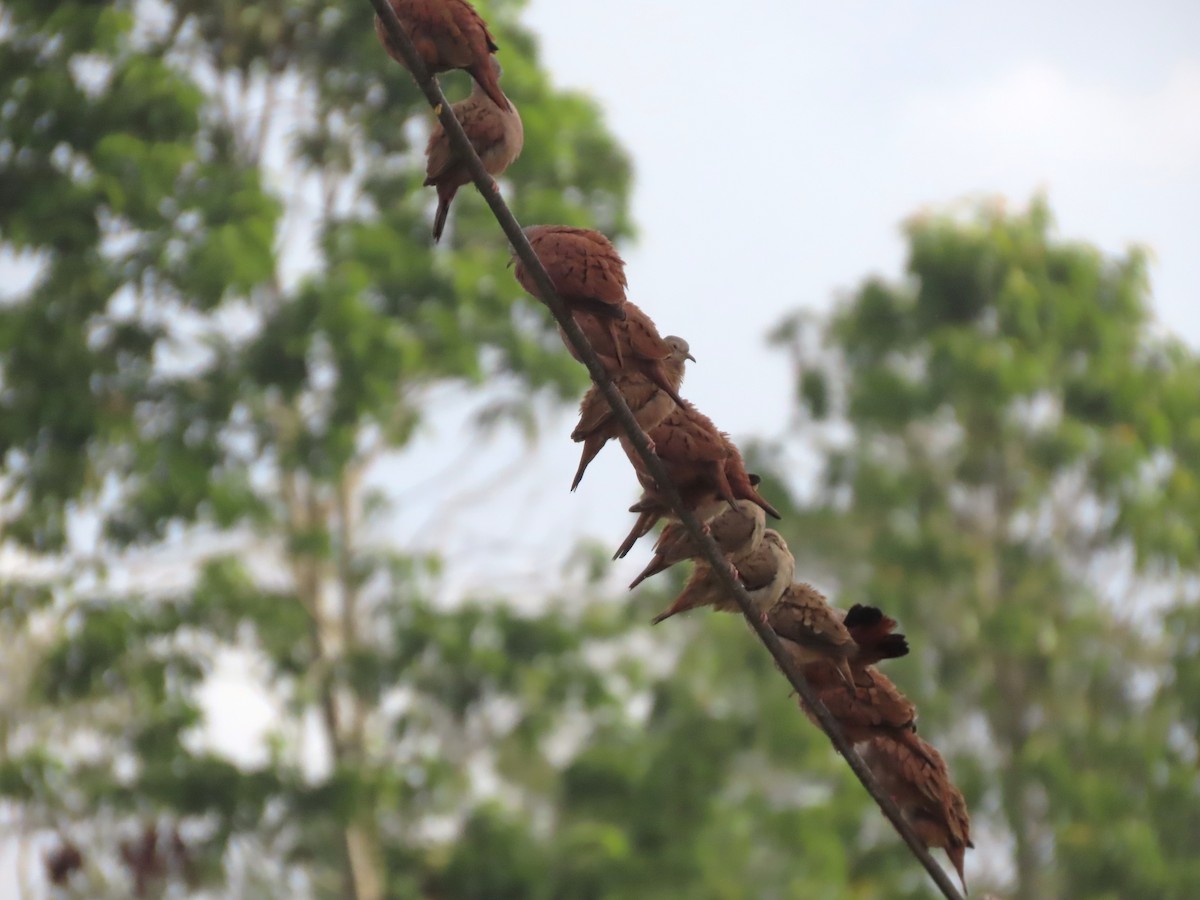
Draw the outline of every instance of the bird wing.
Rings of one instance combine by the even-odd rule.
[[[612,421],[613,417],[612,409],[598,389],[593,385],[585,394],[580,406],[580,418],[570,438],[576,442],[581,442]]]

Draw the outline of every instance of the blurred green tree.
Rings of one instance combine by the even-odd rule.
[[[821,322],[801,313],[782,324],[775,337],[794,357],[799,411],[795,444],[816,449],[817,487],[799,493],[785,526],[803,574],[837,587],[844,602],[869,601],[900,617],[915,652],[895,665],[895,678],[920,706],[922,731],[946,752],[974,810],[983,881],[1011,897],[1189,897],[1200,880],[1200,780],[1197,776],[1197,575],[1200,559],[1200,359],[1157,327],[1150,314],[1145,252],[1135,249],[1116,257],[1054,235],[1044,199],[1021,214],[985,205],[967,215],[919,215],[907,224],[907,276],[899,282],[870,278]]]
[[[453,821],[472,801],[477,767],[500,781],[539,779],[538,741],[574,708],[607,703],[608,693],[578,657],[588,635],[557,612],[525,617],[486,604],[446,612],[434,603],[437,564],[371,541],[365,532],[382,504],[363,484],[379,455],[411,442],[437,384],[488,384],[488,420],[531,428],[534,398],[577,396],[586,376],[563,350],[547,315],[504,274],[507,247],[478,196],[463,194],[443,248],[431,252],[422,150],[432,117],[409,76],[376,45],[369,4],[307,0],[195,3],[190,0],[38,3],[0,3],[0,250],[10,277],[0,307],[0,513],[3,517],[4,706],[0,712],[0,790],[17,805],[27,834],[55,831],[82,850],[84,874],[66,879],[87,897],[160,891],[164,878],[223,885],[235,896],[410,896],[438,864],[417,854],[439,817]],[[553,88],[514,0],[478,3],[502,44],[506,88],[525,115],[525,154],[505,177],[505,193],[522,219],[590,225],[626,237],[631,167],[589,99]],[[201,688],[214,663],[230,648],[253,654],[277,714],[279,738],[267,765],[244,770],[201,749]],[[168,588],[137,581],[130,564],[154,552],[179,572]],[[465,74],[442,77],[451,95],[466,94]],[[505,703],[519,712],[493,723]]]

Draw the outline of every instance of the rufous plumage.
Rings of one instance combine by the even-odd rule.
[[[643,487],[643,493],[640,499],[628,509],[638,514],[638,518],[623,542],[613,556],[613,560],[625,557],[639,539],[649,533],[660,520],[679,521],[675,511],[666,501],[665,495],[658,490],[653,479],[635,468],[635,473]],[[701,483],[684,485],[679,491],[683,503],[705,527],[712,519],[729,507],[728,501],[718,495],[711,486]],[[759,477],[751,474],[751,483],[756,485]]]
[[[728,505],[708,522],[710,534],[726,558],[736,567],[741,559],[757,550],[765,532],[765,512],[756,504],[747,500],[738,500],[734,505]],[[647,566],[629,585],[631,590],[644,580],[684,560],[698,557],[700,550],[681,523],[675,522],[664,529],[655,545],[655,555]]]
[[[804,677],[836,720],[851,743],[860,744],[882,735],[904,743],[915,737],[917,712],[915,706],[887,676],[872,667],[856,671],[854,685],[848,684],[841,673],[830,663],[821,661],[803,665],[802,670]],[[802,707],[811,720],[817,721],[805,703],[801,702]]]
[[[678,516],[668,502],[665,493],[659,490],[655,482],[640,464],[634,466],[636,476],[643,488],[643,494],[636,503],[629,507],[629,511],[638,514],[638,519],[613,557],[614,560],[625,557],[639,539],[649,533],[659,521],[678,522]],[[684,485],[678,490],[684,504],[702,524],[707,526],[712,519],[730,507],[728,501],[719,495],[713,486],[702,481]],[[748,473],[748,480],[751,487],[757,487],[762,481],[756,473]]]
[[[828,604],[824,596],[811,585],[804,583],[790,584],[768,614],[768,623],[795,658],[802,663],[829,662],[849,686],[855,682],[849,661],[857,655],[858,647],[842,620],[842,615]]]
[[[743,556],[733,572],[741,582],[754,606],[766,622],[769,612],[784,594],[794,575],[795,561],[782,536],[772,529],[766,529],[758,546],[754,551]],[[656,624],[680,612],[706,606],[722,612],[741,612],[740,608],[721,583],[708,563],[700,560],[696,565],[691,577],[681,592],[667,609],[652,619],[652,624]]]
[[[490,97],[482,85],[476,83],[467,99],[454,104],[451,108],[488,173],[498,177],[518,158],[523,146],[523,124],[515,106],[501,107]],[[471,179],[465,160],[455,153],[443,126],[439,121],[433,129],[426,148],[427,163],[425,185],[437,187],[438,204],[432,232],[435,241],[441,240],[451,203],[459,188],[470,183]],[[488,62],[499,74],[500,66],[492,56]]]
[[[967,890],[964,873],[965,849],[974,847],[970,837],[970,819],[965,799],[950,777],[944,760],[935,748],[920,739],[897,741],[885,736],[876,736],[865,744],[861,751],[862,757],[884,789],[889,792],[926,847],[944,849],[960,878],[965,894]]]
[[[564,225],[538,225],[525,228],[525,235],[546,272],[557,295],[570,309],[586,333],[593,316],[606,322],[625,318],[627,280],[624,261],[610,240],[599,231]],[[537,299],[544,300],[543,293],[521,260],[514,256],[514,274],[521,287]],[[598,354],[604,352],[596,346]]]
[[[680,492],[689,491],[701,496],[710,491],[730,503],[742,498],[752,501],[774,518],[781,518],[776,509],[758,493],[738,449],[724,433],[719,431],[710,419],[689,403],[681,402],[657,427],[648,432],[656,454],[662,461],[672,482]],[[658,489],[629,439],[622,434],[621,443],[648,495],[664,507],[668,506],[665,492]]]
[[[891,680],[874,668],[874,664],[886,659],[903,657],[910,652],[905,635],[893,633],[897,623],[877,608],[856,604],[845,612],[829,607],[840,618],[858,649],[849,662],[854,681],[849,684],[840,670],[828,661],[805,662],[806,651],[789,640],[784,645],[801,666],[804,677],[839,723],[852,743],[862,743],[882,733],[901,740],[915,732],[916,708]],[[811,719],[815,718],[802,700],[802,706]]]
[[[571,487],[572,492],[578,487],[587,467],[608,441],[620,436],[623,432],[609,405],[597,387],[593,385],[586,393],[581,403],[579,422],[570,436],[574,442],[583,442],[580,462]],[[614,383],[643,431],[648,431],[660,424],[675,407],[675,402],[651,380],[638,371],[618,376]],[[677,390],[683,378],[686,359],[695,361],[687,341],[677,336],[668,336],[664,340],[672,352],[663,365],[667,376]]]
[[[434,75],[450,70],[462,69],[468,72],[499,108],[508,110],[510,103],[500,88],[498,72],[491,66],[491,55],[497,51],[498,47],[484,20],[467,0],[390,0],[392,7],[427,69]],[[394,44],[382,20],[376,15],[374,23],[377,36],[390,56],[407,68],[402,55]]]
[[[654,322],[643,310],[631,301],[627,301],[622,308],[624,318],[616,320],[584,314],[575,315],[575,319],[599,358],[609,376],[615,380],[630,373],[640,373],[650,380],[679,405],[684,402],[676,387],[672,385],[666,371],[666,365],[671,355],[671,349],[660,335]],[[578,355],[560,327],[560,333],[569,351],[579,360]]]

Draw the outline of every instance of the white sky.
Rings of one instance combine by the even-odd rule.
[[[585,90],[598,99],[637,167],[634,212],[641,238],[625,249],[632,298],[656,318],[662,331],[685,335],[698,359],[683,392],[736,437],[779,434],[789,417],[791,388],[783,355],[764,348],[764,333],[795,308],[822,309],[869,273],[898,274],[904,253],[897,225],[919,207],[979,194],[1001,194],[1016,206],[1045,188],[1063,234],[1119,251],[1132,241],[1152,247],[1155,306],[1164,324],[1196,347],[1200,335],[1200,5],[1193,0],[980,3],[750,0],[729,4],[703,0],[532,0],[526,20],[541,37],[543,58],[559,85]],[[494,588],[535,594],[558,581],[563,563],[584,534],[615,548],[630,523],[624,509],[638,491],[619,450],[611,446],[594,462],[577,495],[567,493],[579,451],[567,438],[574,415],[548,418],[545,439],[531,452],[512,438],[468,445],[467,408],[451,393],[421,442],[383,467],[377,477],[403,498],[390,540],[450,552],[453,593]],[[211,687],[210,698],[224,713],[216,737],[241,757],[250,752],[268,709],[245,693],[245,661],[231,660]],[[613,573],[621,584],[643,567],[646,551],[639,547]],[[512,470],[502,490],[489,489],[493,471]],[[457,460],[471,449],[483,460],[464,469]],[[466,503],[463,491],[485,489]]]

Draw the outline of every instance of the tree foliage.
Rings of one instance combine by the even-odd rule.
[[[422,154],[431,116],[408,75],[380,50],[367,3],[125,2],[0,5],[0,234],[14,278],[0,307],[0,493],[5,545],[15,561],[3,585],[13,697],[4,713],[0,787],[20,805],[27,830],[85,846],[86,896],[161,890],[163,879],[225,885],[246,896],[378,896],[402,894],[435,863],[413,860],[431,820],[459,817],[476,800],[470,767],[517,759],[524,777],[537,778],[538,762],[522,751],[574,707],[607,703],[604,686],[578,659],[583,643],[557,614],[522,617],[484,603],[449,612],[434,603],[437,564],[372,537],[380,509],[363,484],[374,461],[412,440],[436,384],[488,384],[493,415],[528,427],[533,397],[575,395],[584,379],[541,312],[504,273],[508,250],[477,197],[462,193],[452,234],[431,253]],[[506,89],[526,112],[524,157],[505,179],[506,194],[523,218],[576,223],[627,236],[630,166],[589,99],[556,89],[538,63],[535,39],[519,24],[520,2],[482,4],[504,49]],[[205,750],[202,688],[230,653],[257,659],[280,732],[265,764],[242,768]],[[144,585],[137,560],[174,557],[172,586]],[[492,708],[522,709],[516,723],[492,724]],[[443,76],[449,92],[466,91],[465,74]]]
[[[916,650],[896,678],[919,702],[922,728],[949,749],[984,834],[1013,842],[1012,873],[993,850],[989,880],[1020,897],[1186,897],[1196,882],[1197,737],[1188,680],[1196,648],[1183,623],[1195,621],[1197,556],[1200,365],[1192,352],[1156,328],[1150,311],[1145,252],[1135,248],[1118,258],[1054,235],[1047,205],[1039,198],[1023,213],[986,206],[968,215],[919,215],[907,224],[909,260],[903,281],[867,280],[824,323],[792,318],[775,335],[794,354],[803,438],[817,440],[823,473],[818,487],[800,498],[796,545],[810,548],[808,564],[840,584],[843,594],[897,613]]]

